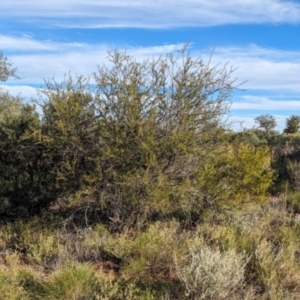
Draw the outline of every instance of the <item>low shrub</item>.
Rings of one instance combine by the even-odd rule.
[[[247,257],[245,254],[237,254],[233,249],[223,253],[218,250],[214,250],[204,245],[201,249],[191,248],[189,252],[189,258],[187,262],[177,265],[177,273],[179,278],[186,288],[186,295],[192,299],[198,300],[203,299],[223,299],[231,295],[238,289],[243,287],[244,281],[244,273]]]

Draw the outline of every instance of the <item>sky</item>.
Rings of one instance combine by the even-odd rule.
[[[233,75],[240,82],[245,82],[239,91],[233,92],[229,117],[233,124],[233,130],[255,127],[254,117],[263,114],[272,114],[278,122],[277,130],[283,131],[286,119],[293,114],[300,115],[300,0],[167,0],[59,0],[12,0],[0,2],[0,49],[17,67],[20,80],[11,79],[2,85],[13,94],[22,94],[26,99],[36,95],[36,88],[42,87],[45,78],[54,78],[60,82],[69,71],[73,75],[88,75],[97,71],[97,66],[107,62],[108,51],[116,49],[125,50],[139,59],[156,56],[178,51],[185,43],[189,43],[190,56],[208,61],[213,51],[213,64],[228,65],[237,68]]]

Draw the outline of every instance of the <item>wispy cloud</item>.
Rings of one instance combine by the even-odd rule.
[[[23,84],[32,84],[43,83],[43,78],[54,78],[61,81],[65,75],[70,72],[74,75],[81,75],[88,76],[97,70],[97,66],[105,64],[109,65],[108,58],[108,52],[113,50],[117,47],[104,44],[91,45],[87,44],[63,44],[46,41],[45,45],[48,51],[41,51],[31,50],[32,44],[36,43],[43,47],[43,42],[30,39],[30,43],[24,43],[21,48],[22,37],[19,44],[16,38],[11,38],[12,43],[6,47],[12,51],[8,58],[13,61],[14,65],[18,68],[18,75],[22,78],[19,82]],[[168,45],[162,45],[147,47],[131,47],[123,48],[129,54],[134,55],[137,60],[141,60],[151,57],[162,55],[182,49],[183,44],[170,44]],[[8,82],[13,84],[13,81]],[[123,49],[119,47],[120,51]]]
[[[247,91],[234,97],[231,109],[232,115],[230,120],[243,121],[243,126],[249,128],[254,125],[255,112],[265,113],[275,113],[279,124],[278,128],[282,130],[287,115],[300,110],[299,94],[300,90],[300,54],[295,51],[285,51],[278,49],[263,48],[255,45],[250,45],[246,47],[229,47],[217,48],[212,57],[211,66],[220,63],[220,67],[227,62],[231,65],[238,67],[232,77],[238,77],[239,82],[246,80],[249,81],[243,86]],[[44,84],[43,78],[54,78],[59,82],[70,70],[72,75],[89,75],[97,70],[97,65],[107,64],[108,51],[115,49],[117,45],[78,43],[62,43],[49,40],[41,41],[29,36],[8,36],[0,35],[0,43],[5,53],[18,69],[22,79],[18,81],[12,80],[6,83],[6,87],[14,96],[20,93],[27,99],[36,96],[36,90],[33,86]],[[132,47],[118,46],[121,51],[126,49],[128,54],[133,54],[138,61],[146,58],[164,55],[170,52],[175,52],[182,48],[184,44],[170,44],[145,47]],[[189,51],[193,57],[200,57],[208,63],[211,49],[195,49],[192,44]],[[235,122],[234,129],[240,130],[239,122]]]
[[[10,95],[16,96],[20,96],[27,100],[31,99],[32,98],[36,98],[38,95],[38,90],[35,88],[30,86],[22,85],[9,86],[7,85],[0,85],[0,91],[3,90],[9,91]]]
[[[295,110],[299,111],[300,109],[300,101],[298,100],[292,100],[282,99],[285,101],[279,101],[273,100],[269,98],[250,95],[246,95],[242,97],[242,100],[237,101],[233,102],[232,106],[231,107],[232,110],[246,110],[275,111],[291,111]]]
[[[237,67],[235,74],[241,81],[248,81],[242,86],[246,89],[254,89],[280,91],[293,91],[300,92],[300,80],[299,76],[300,70],[300,53],[295,51],[286,51],[278,49],[263,48],[255,45],[251,45],[246,47],[229,47],[217,48],[213,57],[213,62],[229,62],[230,65]]]
[[[70,71],[74,74],[83,75],[89,75],[97,70],[97,65],[107,64],[108,51],[115,49],[116,45],[99,44],[69,43],[62,43],[50,41],[38,41],[31,37],[13,37],[1,35],[0,42],[4,41],[6,53],[11,53],[9,57],[19,69],[19,75],[23,78],[20,82],[23,84],[32,83],[39,83],[43,82],[43,78],[55,77],[57,80],[61,80],[65,74]],[[213,55],[212,64],[218,64],[222,65],[227,62],[231,65],[237,68],[232,77],[237,77],[239,82],[248,81],[241,87],[247,90],[259,90],[283,92],[300,92],[300,53],[293,51],[287,51],[263,48],[253,45],[245,47],[229,47],[217,48]],[[126,49],[128,53],[133,55],[139,60],[146,58],[165,54],[182,48],[184,44],[170,44],[145,47],[123,47],[119,45],[119,50]],[[204,61],[208,61],[211,49],[205,49],[199,50],[195,49],[191,45],[191,55],[195,57],[202,57]]]
[[[300,6],[297,1],[269,0],[224,0],[220,1],[200,0],[185,0],[187,1],[175,0],[170,1],[164,0],[154,0],[150,1],[142,0],[117,0],[113,1],[101,0],[66,0],[62,1],[54,0],[44,0],[42,3],[35,0],[12,0],[8,1],[1,1],[0,6],[0,17],[17,17],[16,22],[20,16],[24,22],[29,22],[33,23],[38,22],[44,26],[74,27],[81,28],[87,27],[92,28],[133,27],[131,28],[176,28],[186,26],[212,26],[224,24],[269,23],[299,23],[300,19]]]
[[[41,51],[45,53],[46,52],[53,52],[74,51],[86,50],[92,48],[88,44],[82,43],[59,43],[48,40],[41,41],[37,40],[30,36],[26,35],[19,37],[9,36],[0,34],[0,47],[1,51],[8,51],[31,52],[37,52]]]

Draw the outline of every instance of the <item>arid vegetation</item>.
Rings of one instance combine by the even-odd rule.
[[[238,84],[232,77],[235,70],[226,65],[213,67],[199,59],[192,59],[184,48],[180,53],[138,62],[128,54],[115,51],[108,55],[109,67],[99,66],[98,71],[90,78],[67,76],[63,82],[47,81],[39,99],[35,99],[35,104],[13,96],[4,90],[0,91],[0,299],[96,299],[106,300],[195,299],[299,299],[300,295],[300,168],[300,152],[299,117],[293,116],[287,119],[287,126],[282,134],[275,131],[276,121],[271,115],[263,115],[256,118],[259,127],[235,133],[225,121],[230,108],[230,99]],[[4,81],[17,74],[10,61],[0,55],[0,80]]]

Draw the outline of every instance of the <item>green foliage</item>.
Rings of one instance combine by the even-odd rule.
[[[43,218],[36,217],[26,222],[15,222],[0,226],[1,253],[0,258],[0,285],[1,299],[70,299],[137,300],[172,299],[176,300],[201,299],[294,299],[299,299],[300,291],[299,279],[300,275],[299,255],[300,251],[299,239],[300,223],[296,216],[285,210],[285,199],[277,198],[266,204],[246,203],[238,207],[204,216],[195,227],[184,228],[179,222],[156,222],[141,230],[132,229],[124,230],[120,233],[111,233],[105,229],[103,224],[99,223],[92,228],[78,228],[71,230],[65,227],[60,218],[51,218],[48,214]],[[41,256],[50,257],[52,253],[44,250],[51,249],[56,253],[53,264],[45,264],[45,259],[33,259]],[[56,239],[57,247],[48,241],[52,238]],[[118,270],[109,267],[117,264]]]
[[[230,133],[230,142],[233,144],[240,144],[242,143],[251,145],[257,147],[263,145],[267,145],[268,143],[265,137],[265,135],[262,135],[260,130],[254,129],[244,129],[243,131],[239,132]]]
[[[92,96],[89,91],[89,87],[85,79],[81,77],[74,80],[70,77],[60,84],[49,81],[43,93],[46,97],[41,105],[43,111],[41,127],[44,145],[45,145],[44,160],[47,160],[51,173],[54,177],[54,185],[59,191],[61,196],[69,195],[79,190],[85,185],[84,177],[96,171],[94,160],[99,156],[99,149],[96,144],[99,137],[96,136],[97,125],[93,100]]]
[[[216,204],[220,204],[228,206],[233,206],[250,197],[262,195],[268,190],[273,180],[273,172],[270,167],[270,153],[268,148],[263,146],[256,148],[253,146],[242,143],[235,145],[225,145],[224,147],[218,156],[213,155],[201,171],[199,169],[199,176],[201,176],[198,184],[202,185],[202,189],[206,191],[206,200],[208,200],[211,205]]]
[[[19,97],[14,97],[4,90],[0,90],[0,215],[13,217],[14,222],[0,225],[0,299],[99,299],[103,300],[208,299],[300,299],[299,241],[300,225],[296,213],[299,209],[299,194],[288,191],[288,197],[261,206],[254,203],[265,195],[277,174],[277,183],[288,183],[295,190],[299,189],[300,140],[297,134],[280,135],[273,131],[276,121],[271,115],[263,115],[256,118],[260,128],[236,133],[230,132],[223,120],[229,109],[230,96],[235,87],[231,75],[234,69],[213,67],[199,59],[192,59],[184,48],[177,56],[169,55],[139,62],[127,54],[116,51],[109,54],[110,67],[102,66],[93,76],[94,84],[89,84],[89,79],[68,77],[61,83],[47,80],[41,104],[42,113]],[[8,60],[0,53],[0,81],[16,76],[16,71]],[[51,205],[51,211],[31,217]],[[26,220],[14,220],[26,216]]]
[[[34,106],[28,104],[22,103],[19,98],[10,97],[6,93],[0,97],[0,105],[3,109],[0,116],[0,213],[8,215],[16,215],[23,216],[38,211],[56,198],[51,193],[51,178],[48,171],[47,163],[43,158],[43,148],[39,121],[39,117],[35,111]]]
[[[284,133],[291,134],[293,134],[299,132],[300,126],[300,116],[294,115],[293,115],[288,118],[287,117],[286,124],[286,128],[284,129]]]
[[[56,264],[54,263],[62,253],[64,248],[56,231],[57,224],[55,218],[51,218],[48,220],[41,218],[34,217],[29,221],[17,221],[12,224],[8,223],[5,227],[2,223],[0,234],[1,241],[0,246],[1,251],[5,251],[5,249],[9,249],[9,251],[13,251],[17,254],[22,255],[26,255],[28,261],[35,264],[39,264],[48,267]]]
[[[286,188],[294,190],[298,190],[300,187],[300,176],[299,172],[300,152],[300,139],[298,135],[294,134],[280,136],[271,146],[272,150],[272,167],[278,177],[274,184],[274,189],[280,190],[285,192]]]
[[[3,109],[0,120],[0,166],[1,172],[0,183],[1,211],[6,214],[23,215],[35,213],[59,199],[66,199],[74,205],[90,207],[119,231],[122,227],[141,226],[151,220],[178,217],[187,223],[198,218],[207,207],[215,207],[218,202],[264,193],[271,182],[272,173],[269,169],[269,154],[266,148],[258,146],[262,143],[253,141],[246,144],[236,138],[229,146],[224,115],[228,112],[230,96],[235,87],[231,75],[234,69],[213,67],[199,59],[192,59],[184,48],[177,56],[169,55],[139,62],[127,54],[116,51],[109,54],[111,67],[101,66],[94,75],[95,85],[90,85],[88,79],[67,77],[62,83],[47,80],[43,100],[41,117],[37,114],[34,106],[25,103],[6,94],[2,102]],[[266,132],[272,127],[266,125]]]
[[[109,209],[113,219],[119,221],[130,216],[133,223],[136,215],[145,219],[154,214],[163,215],[178,212],[189,214],[193,211],[199,211],[198,207],[201,202],[201,192],[196,185],[195,175],[203,162],[205,155],[220,143],[221,139],[219,134],[220,118],[227,110],[227,101],[233,88],[229,77],[231,72],[226,70],[218,70],[205,65],[201,59],[193,60],[183,52],[181,57],[168,56],[139,63],[127,55],[116,52],[111,53],[110,57],[113,67],[109,69],[101,67],[95,77],[99,94],[96,100],[101,119],[99,133],[103,142],[103,148],[101,152],[101,178],[98,184],[104,204]]]
[[[10,95],[7,90],[3,89],[0,89],[0,106],[1,110],[0,115],[1,120],[3,121],[8,118],[19,115],[23,104],[23,100],[21,97],[17,96],[18,97],[12,96]]]
[[[117,52],[110,53],[111,68],[101,67],[95,75],[96,86],[90,86],[85,78],[80,77],[75,80],[69,78],[61,84],[49,81],[44,92],[46,99],[42,105],[43,113],[42,134],[45,147],[44,156],[55,179],[53,184],[60,189],[61,196],[72,196],[81,203],[87,201],[100,208],[103,215],[117,226],[131,225],[156,216],[161,217],[175,213],[183,215],[200,214],[203,200],[203,193],[198,185],[198,172],[206,163],[206,155],[219,152],[216,150],[223,142],[222,116],[228,111],[228,100],[234,87],[230,77],[233,70],[221,69],[207,65],[200,59],[194,60],[183,51],[178,57],[169,56],[140,62],[135,61],[133,57]]]
[[[5,57],[1,51],[0,52],[0,81],[5,81],[10,77],[18,78],[16,74],[16,68],[12,68],[12,66],[13,64]]]
[[[267,133],[274,129],[275,128],[277,124],[275,119],[274,116],[273,116],[269,114],[265,114],[265,115],[256,116],[255,121],[258,125],[258,127],[263,129]]]
[[[262,240],[257,247],[255,254],[257,261],[258,268],[259,272],[259,276],[266,289],[266,296],[270,299],[297,299],[299,296],[299,289],[298,285],[299,275],[299,269],[293,255],[287,257],[283,247],[281,247],[275,251],[272,242],[266,240]],[[294,247],[285,251],[292,253],[295,249]],[[276,269],[278,271],[273,271]]]
[[[51,275],[43,286],[43,291],[40,299],[92,299],[95,288],[96,282],[96,278],[94,274],[89,266],[85,264],[79,264],[75,265],[66,265],[62,268]]]
[[[228,165],[228,172],[226,172],[231,181],[235,183],[235,187],[233,189],[233,193],[238,197],[242,197],[242,195],[263,195],[264,193],[269,187],[272,182],[273,178],[273,173],[270,167],[270,153],[268,148],[263,146],[256,148],[252,146],[244,144],[240,144],[239,146],[234,148],[230,151],[230,155]]]
[[[179,225],[177,222],[164,223],[157,222],[157,223],[150,225],[145,232],[140,233],[135,236],[131,236],[127,231],[114,237],[110,237],[105,244],[104,248],[107,252],[121,260],[123,273],[125,277],[129,277],[136,282],[141,282],[144,284],[154,283],[159,284],[170,284],[174,280],[175,272],[175,257],[181,257],[186,251],[187,247],[185,238],[187,237],[184,234],[178,235]]]
[[[287,199],[286,199],[288,207],[294,212],[296,213],[300,213],[300,193],[298,190],[297,192],[293,192],[288,194]]]
[[[277,125],[277,123],[274,117],[275,116],[273,116],[269,114],[264,114],[266,115],[261,115],[255,118],[255,122],[258,123],[258,127],[263,129],[266,133],[267,134],[269,134]]]
[[[97,275],[89,264],[83,264],[69,265],[67,264],[48,277],[42,284],[43,289],[39,293],[37,299],[54,299],[52,300],[61,299],[84,299],[107,300],[154,300],[161,296],[161,293],[150,288],[144,288],[133,283],[122,279],[115,279],[113,280],[105,278],[97,277]]]

